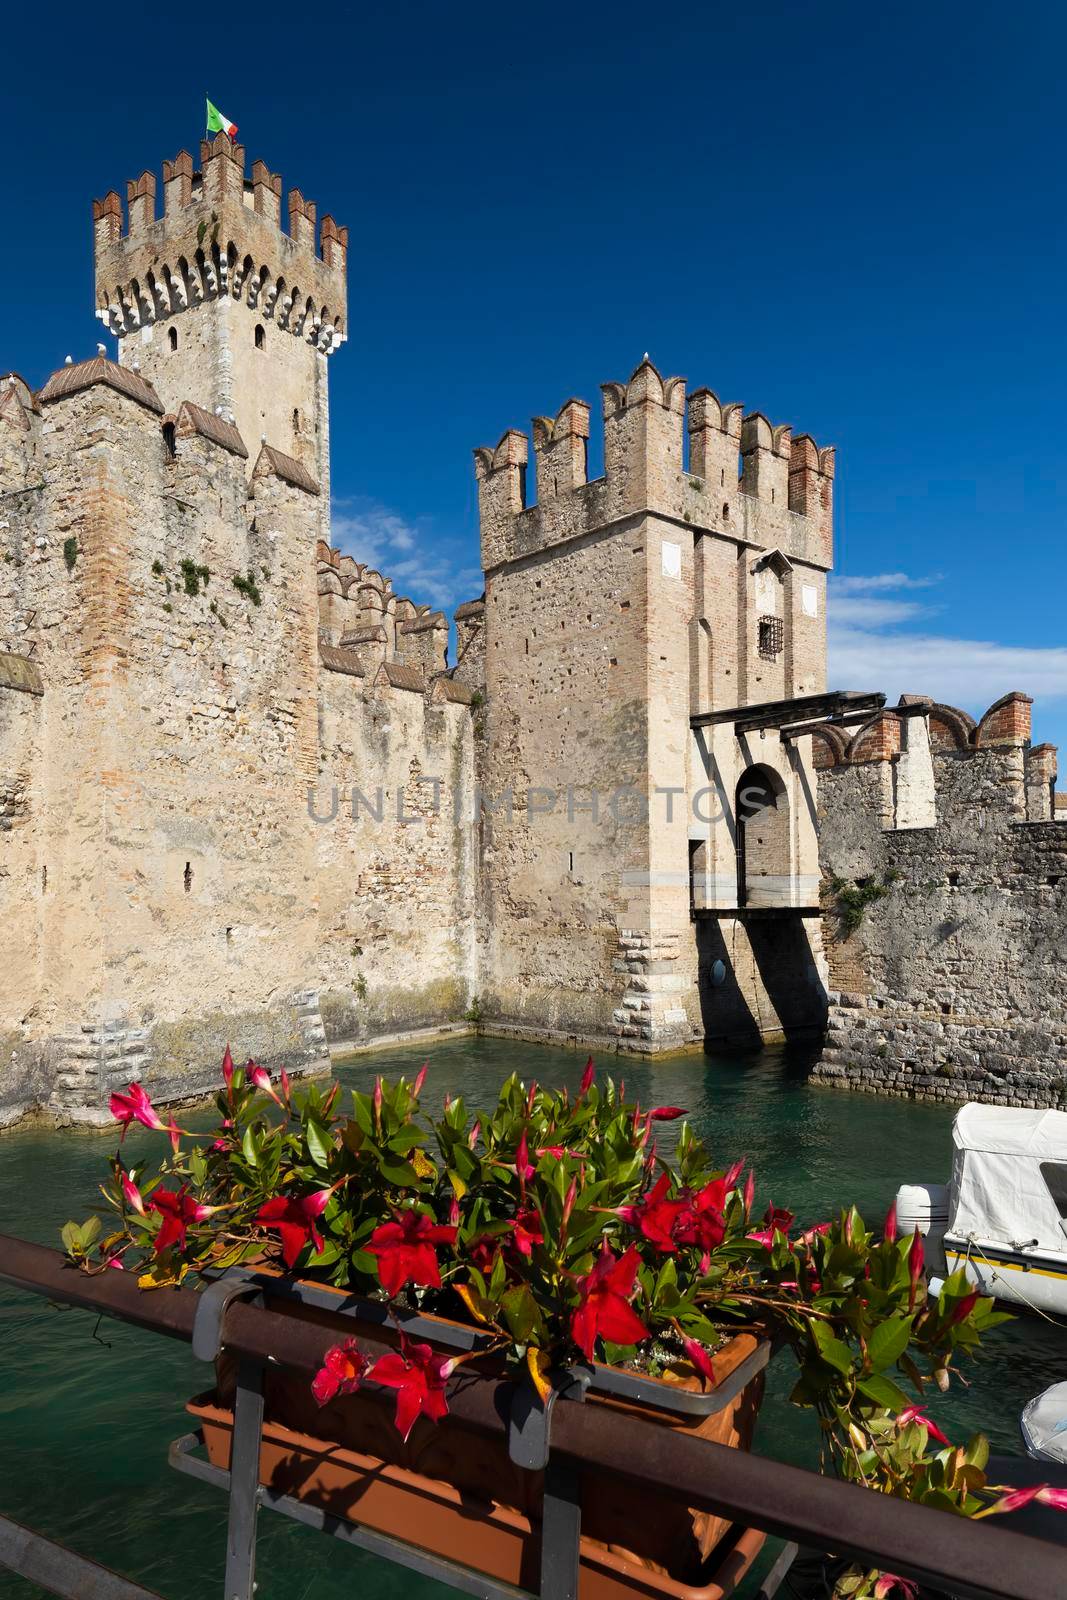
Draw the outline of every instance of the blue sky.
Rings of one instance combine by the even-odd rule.
[[[331,361],[336,531],[355,556],[379,562],[412,597],[450,606],[479,589],[472,448],[577,394],[596,402],[601,381],[625,378],[647,349],[659,366],[837,446],[838,570],[830,612],[833,686],[929,693],[976,712],[1013,687],[1035,694],[1035,737],[1067,742],[1067,675],[1062,554],[1067,513],[1067,430],[1063,425],[1065,248],[1063,62],[1067,53],[1067,9],[1061,6],[788,4],[767,0],[758,7],[411,5],[298,12],[269,4],[105,21],[90,6],[16,7],[5,20],[7,149],[5,238],[0,265],[0,364],[39,384],[69,351],[77,358],[95,349],[89,200],[199,140],[205,91],[238,126],[250,160],[260,157],[350,228],[349,342]]]

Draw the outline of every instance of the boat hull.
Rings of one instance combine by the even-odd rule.
[[[969,1278],[984,1295],[1042,1312],[1067,1314],[1067,1253],[1032,1250],[1020,1251],[1004,1244],[986,1240],[969,1240],[946,1234],[943,1242],[948,1273],[964,1268]]]

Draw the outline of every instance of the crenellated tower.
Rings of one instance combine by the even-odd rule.
[[[684,379],[662,376],[646,355],[628,381],[602,384],[604,475],[587,481],[590,406],[576,398],[533,422],[533,462],[526,433],[513,428],[475,454],[485,575],[486,716],[485,787],[499,802],[483,829],[487,967],[483,992],[486,1011],[514,1023],[535,1010],[561,1032],[615,1033],[625,1048],[660,1051],[733,1029],[739,1009],[726,1002],[744,990],[764,1035],[824,1003],[804,919],[818,911],[815,787],[808,718],[826,689],[826,576],[832,562],[833,450],[700,388],[687,399]],[[767,964],[799,972],[800,997],[767,994],[757,949],[764,929],[789,944],[791,959]],[[749,829],[743,806],[749,794],[761,800],[758,824]]]
[[[263,442],[302,462],[321,490],[323,533],[329,529],[329,426],[327,360],[346,336],[346,275],[347,231],[326,215],[317,236],[315,205],[294,188],[288,195],[288,232],[281,227],[282,178],[258,160],[246,178],[244,149],[221,134],[201,142],[199,171],[185,150],[163,165],[163,214],[157,217],[157,182],[150,171],[127,184],[126,228],[119,194],[113,191],[93,204],[97,315],[119,342],[119,361],[149,381],[171,413],[186,399],[236,425],[254,458]]]

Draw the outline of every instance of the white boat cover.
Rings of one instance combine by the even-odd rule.
[[[1029,1456],[1042,1460],[1067,1463],[1067,1381],[1053,1385],[1027,1404],[1022,1414],[1021,1427],[1024,1445]]]
[[[965,1105],[955,1118],[951,1208],[949,1234],[1019,1245],[1037,1241],[1037,1247],[1060,1254],[1067,1251],[1067,1231],[1041,1169],[1043,1162],[1062,1166],[1061,1183],[1067,1189],[1067,1113],[1008,1108],[973,1103]]]

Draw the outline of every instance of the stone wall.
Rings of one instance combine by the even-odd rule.
[[[1012,694],[977,723],[956,710],[913,701],[879,730],[863,730],[848,751],[820,770],[819,806],[831,996],[827,1043],[815,1079],[835,1086],[938,1101],[980,1100],[1023,1106],[1060,1106],[1067,1083],[1067,1003],[1062,980],[1063,951],[1067,948],[1067,825],[1051,816],[1056,753],[1029,744],[1029,701]],[[850,933],[848,903],[858,887],[867,901]],[[922,732],[900,739],[908,725],[930,731],[932,745],[922,762]],[[927,826],[907,825],[927,801],[932,809]],[[899,751],[910,743],[915,771],[902,762]]]
[[[28,425],[0,416],[15,447],[0,531],[0,639],[12,645],[0,675],[0,908],[10,947],[0,999],[0,1120],[37,1106],[58,1120],[99,1120],[111,1089],[139,1077],[162,1102],[197,1096],[214,1083],[224,1043],[297,1073],[328,1068],[327,1036],[353,1038],[463,1015],[471,992],[473,882],[468,827],[427,806],[426,774],[470,806],[473,768],[470,691],[442,676],[440,686],[395,653],[362,671],[357,653],[319,641],[323,620],[316,559],[320,496],[305,467],[269,446],[253,462],[235,426],[184,401],[170,420],[144,376],[100,358],[59,371],[37,398],[19,397]],[[317,822],[319,789],[383,788],[381,820]],[[41,481],[24,488],[31,448]]]

